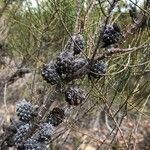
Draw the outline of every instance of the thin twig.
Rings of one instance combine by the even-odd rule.
[[[133,52],[146,48],[150,47],[150,45],[146,43],[143,44],[138,47],[128,48],[127,49],[113,48],[108,51],[104,53],[99,56],[97,56],[94,60],[94,62],[96,62],[104,59],[107,58],[111,57],[115,54],[127,53],[131,52],[129,53]],[[82,78],[80,77],[86,74],[90,71],[90,64],[87,64],[84,66],[79,70],[75,73],[74,74],[72,78],[71,76],[71,80],[79,78]]]
[[[118,0],[113,0],[111,4],[110,3],[110,8],[108,10],[108,14],[106,18],[104,20],[104,24],[103,22],[104,26],[104,30],[106,28],[106,24],[107,25],[112,12],[118,2]],[[97,43],[92,56],[91,58],[90,65],[92,65],[96,54],[101,42],[101,35],[99,32],[99,35]]]
[[[137,122],[137,124],[134,130],[135,134],[137,131],[142,117],[142,115],[141,113]],[[142,112],[143,112],[145,108],[148,101],[149,101],[150,95],[148,95],[148,96],[145,102],[144,101],[143,107],[141,111]],[[133,150],[136,150],[136,142],[134,142]]]

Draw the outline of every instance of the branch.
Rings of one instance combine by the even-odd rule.
[[[79,31],[79,23],[81,10],[81,0],[76,0],[76,19],[74,31],[76,33],[80,32]]]
[[[115,54],[119,54],[124,53],[137,51],[142,49],[150,47],[150,44],[145,43],[141,45],[142,46],[130,48],[124,49],[116,48],[108,49],[110,50],[106,52],[101,55],[96,57],[97,58],[94,58],[93,62],[96,62],[104,59],[110,57]],[[81,76],[86,75],[90,70],[90,63],[88,63],[84,66],[74,74],[72,78],[71,77],[69,81],[72,81],[70,80],[81,78]]]
[[[92,0],[89,5],[86,9],[85,12],[86,10],[85,15],[83,21],[83,27],[82,25],[83,31],[87,25],[87,23],[89,19],[91,13],[96,3],[95,4],[96,0]]]
[[[11,76],[6,80],[6,82],[8,85],[12,84],[20,78],[23,78],[25,75],[26,74],[30,73],[32,71],[28,68],[21,68],[19,69]]]
[[[111,4],[110,5],[109,9],[108,10],[108,14],[104,20],[103,25],[104,23],[104,29],[108,23],[108,22],[113,10],[119,1],[120,0],[113,0]],[[101,35],[99,32],[99,35],[97,43],[95,48],[91,59],[91,63],[89,64],[92,64],[94,60],[96,54],[101,42]]]
[[[97,56],[95,59],[95,63],[97,61],[99,61],[103,59],[111,56],[115,54],[122,53],[132,52],[140,50],[146,48],[150,47],[150,44],[145,43],[143,44],[138,47],[129,48],[125,49],[115,48],[110,49],[106,52],[105,53],[100,55],[101,56]]]
[[[148,2],[146,2],[144,7],[146,8],[144,9],[140,7],[135,3],[130,0],[136,7],[140,8],[141,12],[140,13],[137,17],[137,20],[136,21],[130,28],[126,33],[124,36],[126,38],[130,35],[132,35],[136,33],[136,32],[139,28],[143,28],[143,26],[146,26],[146,22],[148,22],[148,23],[147,27],[150,23],[150,16],[149,18],[150,14],[149,12],[150,6],[148,1],[150,1],[148,0],[146,1]],[[142,13],[143,10],[144,13]]]

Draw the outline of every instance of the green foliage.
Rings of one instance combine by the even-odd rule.
[[[66,29],[70,32],[72,32],[74,24],[75,18],[75,7],[73,3],[70,6],[70,1],[64,1],[60,3],[53,4],[53,2],[44,2],[40,4],[38,8],[33,8],[27,5],[20,7],[16,13],[13,13],[13,9],[11,10],[9,15],[10,19],[11,26],[9,32],[8,42],[10,46],[11,52],[12,53],[16,56],[23,57],[29,56],[36,51],[37,47],[39,47],[44,44],[49,43],[50,43],[49,47],[46,47],[49,49],[44,52],[48,55],[48,56],[52,54],[56,51],[60,51],[62,48],[62,43],[68,36]],[[63,24],[64,22],[65,26],[64,28]],[[59,14],[57,13],[59,10]]]
[[[24,67],[28,66],[35,71],[33,77],[28,83],[30,88],[24,91],[28,97],[38,97],[37,91],[42,89],[45,93],[40,97],[43,101],[38,103],[43,103],[45,94],[48,98],[53,88],[42,80],[41,71],[43,64],[48,63],[56,58],[56,57],[63,49],[68,39],[75,33],[82,31],[86,42],[86,48],[83,55],[89,60],[92,56],[97,43],[101,28],[108,18],[108,25],[117,22],[121,27],[121,29],[124,36],[121,41],[116,47],[123,49],[138,47],[144,43],[150,42],[150,37],[149,39],[150,32],[149,27],[145,25],[138,28],[134,34],[128,34],[132,26],[137,24],[131,18],[129,14],[128,9],[124,7],[125,2],[121,1],[119,7],[114,10],[110,16],[108,14],[107,9],[111,6],[109,2],[103,1],[101,6],[97,1],[92,6],[92,1],[79,1],[80,5],[78,7],[78,1],[74,0],[46,0],[39,2],[36,8],[33,8],[30,3],[26,2],[22,3],[17,3],[10,4],[8,8],[4,11],[4,15],[7,19],[5,20],[9,30],[7,34],[6,41],[8,45],[7,57],[9,57],[15,61],[17,67],[21,65]],[[90,119],[87,122],[83,123],[86,127],[91,123],[90,117],[94,118],[97,111],[107,106],[115,112],[114,116],[121,111],[122,112],[126,111],[132,113],[136,112],[135,115],[140,114],[143,108],[148,112],[149,103],[145,100],[149,97],[150,89],[150,83],[149,79],[150,75],[150,64],[149,66],[150,53],[149,48],[143,48],[139,50],[134,50],[131,52],[114,54],[103,59],[104,62],[108,64],[108,71],[98,79],[89,80],[86,74],[77,80],[72,81],[70,84],[75,84],[82,86],[88,93],[88,100],[81,106],[81,110],[78,109],[75,113],[79,114],[80,117],[76,117],[76,121],[81,118],[84,119],[84,114],[88,114]],[[109,52],[110,48],[100,48],[100,45],[95,56],[98,56],[104,53]],[[63,105],[63,96],[58,94],[59,103]],[[139,19],[143,13],[143,9],[139,9]],[[62,90],[66,85],[61,85]],[[78,140],[74,145],[79,145]],[[37,88],[33,88],[38,84]],[[148,103],[144,108],[146,102]]]

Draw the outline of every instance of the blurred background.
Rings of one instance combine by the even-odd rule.
[[[15,106],[18,101],[24,98],[35,104],[42,105],[44,101],[49,95],[53,87],[42,79],[41,74],[41,70],[44,64],[48,63],[56,57],[63,49],[70,36],[81,31],[85,40],[85,48],[84,53],[87,57],[91,57],[101,28],[107,15],[108,10],[113,1],[99,0],[0,0],[0,128],[0,133],[2,133],[2,125],[9,122],[11,117],[15,115]],[[88,92],[88,99],[81,106],[68,108],[61,94],[55,101],[53,105],[68,109],[69,116],[57,130],[66,129],[63,133],[50,143],[50,149],[75,150],[106,150],[127,149],[127,144],[129,149],[140,150],[149,150],[150,148],[150,83],[150,48],[143,48],[141,50],[123,54],[118,54],[104,60],[108,65],[108,70],[106,75],[97,80],[89,81],[87,77],[74,81]],[[144,0],[136,1],[130,0],[119,0],[109,19],[109,23],[115,22],[119,24],[123,33],[125,38],[116,46],[125,49],[139,46],[146,42],[150,44],[150,0]],[[98,54],[104,53],[107,49],[99,49]],[[131,27],[135,27],[133,31]]]

